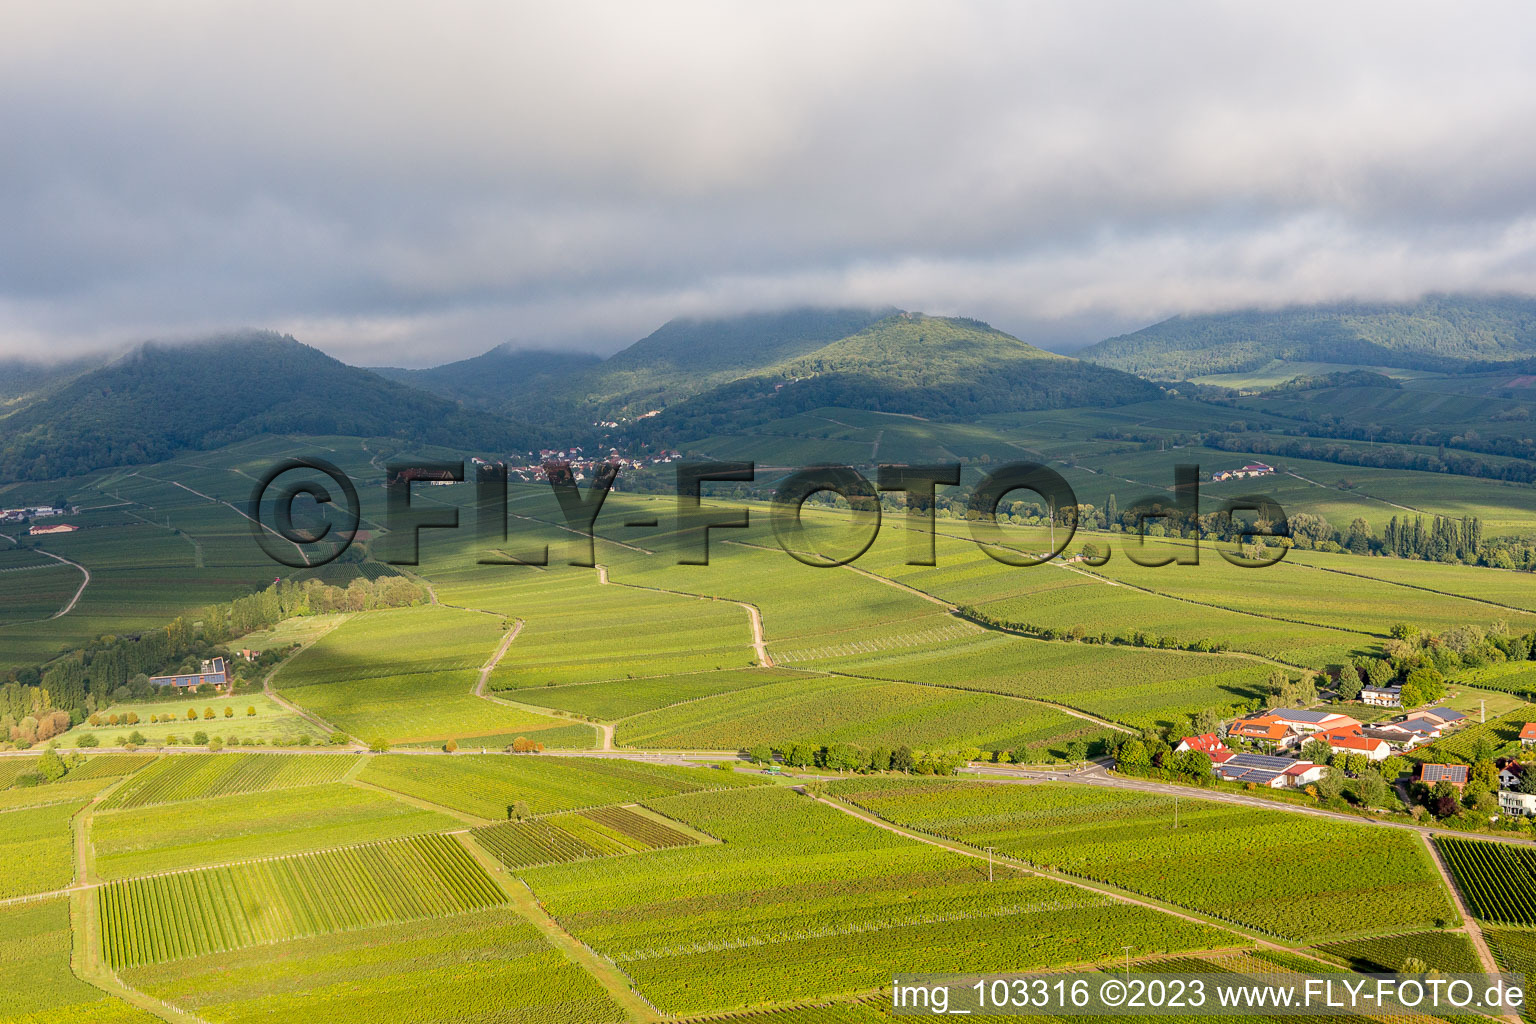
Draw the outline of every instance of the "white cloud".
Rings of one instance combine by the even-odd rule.
[[[612,348],[675,315],[807,302],[859,302],[975,315],[1051,341],[1086,339],[1181,311],[1467,288],[1536,289],[1536,81],[1536,14],[1524,5],[1376,4],[1025,5],[996,3],[413,5],[378,3],[214,5],[30,5],[10,13],[0,49],[0,354],[51,352],[238,326],[283,327],[356,363],[420,363],[474,353],[506,339]]]

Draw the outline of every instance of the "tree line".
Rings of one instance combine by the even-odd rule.
[[[250,632],[270,627],[287,618],[340,611],[352,611],[417,604],[426,599],[424,588],[402,577],[387,577],[375,582],[356,578],[343,589],[314,579],[300,582],[282,580],[257,593],[173,619],[168,625],[135,635],[104,635],[86,646],[43,664],[9,670],[0,686],[0,735],[31,717],[38,723],[33,742],[45,739],[42,718],[61,712],[75,724],[109,703],[151,696],[150,674],[198,673],[202,660],[217,655],[231,658],[223,644]],[[231,674],[238,666],[228,664]]]

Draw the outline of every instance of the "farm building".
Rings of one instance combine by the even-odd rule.
[[[1195,736],[1184,737],[1175,749],[1178,752],[1197,750],[1212,756],[1213,760],[1217,754],[1223,752],[1228,752],[1228,749],[1214,733],[1206,733]]]
[[[1459,789],[1463,788],[1467,784],[1469,769],[1467,765],[1432,764],[1428,763],[1419,766],[1417,773],[1417,780],[1431,786],[1444,780]]]
[[[1266,464],[1256,462],[1245,465],[1239,469],[1214,472],[1211,477],[1212,482],[1222,482],[1230,480],[1241,479],[1270,475],[1275,472],[1274,468]]]
[[[1236,753],[1224,758],[1218,763],[1213,763],[1213,772],[1223,780],[1251,783],[1269,788],[1286,788],[1302,786],[1316,781],[1323,773],[1323,766],[1306,761],[1298,761],[1287,758],[1247,753]]]
[[[49,526],[31,526],[28,531],[29,535],[36,536],[71,533],[77,531],[79,527],[69,524],[58,524]]]
[[[1300,739],[1299,733],[1289,724],[1266,714],[1235,720],[1228,729],[1228,738],[1237,738],[1271,744],[1279,749],[1295,745]]]
[[[1391,730],[1384,727],[1370,726],[1364,726],[1361,731],[1363,736],[1375,740],[1385,741],[1392,749],[1402,751],[1411,749],[1419,744],[1419,738],[1414,734]]]
[[[1302,735],[1309,735],[1325,731],[1332,731],[1345,728],[1360,728],[1360,723],[1356,719],[1338,713],[1282,708],[1266,712],[1267,716],[1290,726]]]
[[[1391,722],[1377,724],[1374,729],[1379,732],[1393,734],[1413,743],[1426,742],[1440,737],[1443,732],[1442,724],[1426,718],[1415,717]]]
[[[1331,751],[1336,754],[1348,754],[1363,753],[1372,761],[1383,760],[1391,754],[1391,747],[1386,740],[1365,735],[1363,729],[1356,725],[1317,733],[1314,738],[1328,744]]]
[[[150,684],[156,686],[170,686],[180,689],[194,688],[204,684],[211,684],[223,690],[227,683],[227,676],[225,663],[223,657],[216,657],[210,660],[203,660],[200,673],[150,677]]]
[[[1444,729],[1458,726],[1466,721],[1466,717],[1463,713],[1446,708],[1422,708],[1415,711],[1412,717],[1422,719],[1427,719],[1439,723]]]
[[[1523,747],[1536,745],[1536,722],[1531,722],[1523,725],[1519,734],[1519,738]]]
[[[1401,707],[1401,686],[1365,686],[1360,691],[1359,698],[1362,703],[1372,706],[1383,707]]]

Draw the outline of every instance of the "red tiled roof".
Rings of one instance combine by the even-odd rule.
[[[1528,722],[1522,728],[1519,737],[1522,740],[1536,739],[1536,722]]]
[[[1185,736],[1181,743],[1190,749],[1203,751],[1209,754],[1215,751],[1226,749],[1219,738],[1214,733],[1207,733],[1194,736]]]
[[[1328,735],[1327,741],[1331,747],[1340,747],[1351,750],[1372,751],[1385,744],[1384,740],[1368,738],[1362,735],[1342,734],[1344,735]]]

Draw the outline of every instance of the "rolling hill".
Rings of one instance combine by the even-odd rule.
[[[976,320],[901,312],[885,317],[856,333],[740,377],[671,408],[648,423],[648,428],[669,439],[699,435],[790,416],[824,406],[906,414],[951,421],[989,413],[1122,404],[1159,398],[1161,389],[1129,374],[1044,351]]]
[[[514,409],[533,398],[564,391],[572,380],[603,360],[595,354],[516,349],[503,345],[475,357],[426,369],[372,368],[380,376],[478,407],[501,410]]]
[[[491,450],[527,446],[528,431],[495,414],[468,411],[454,402],[344,364],[289,337],[268,333],[251,333],[184,345],[146,344],[110,364],[77,377],[0,420],[0,480],[45,480],[106,467],[163,460],[182,450],[215,447],[261,433],[296,433],[399,437],[418,442],[475,446]]]
[[[1515,361],[1536,356],[1536,298],[1509,296],[1436,295],[1408,304],[1348,304],[1291,308],[1268,311],[1250,310],[1171,318],[1136,332],[1108,339],[1079,352],[1084,360],[1158,380],[1181,380],[1217,373],[1238,373],[1255,370],[1275,360],[1390,367],[1451,373],[1478,363]]]

